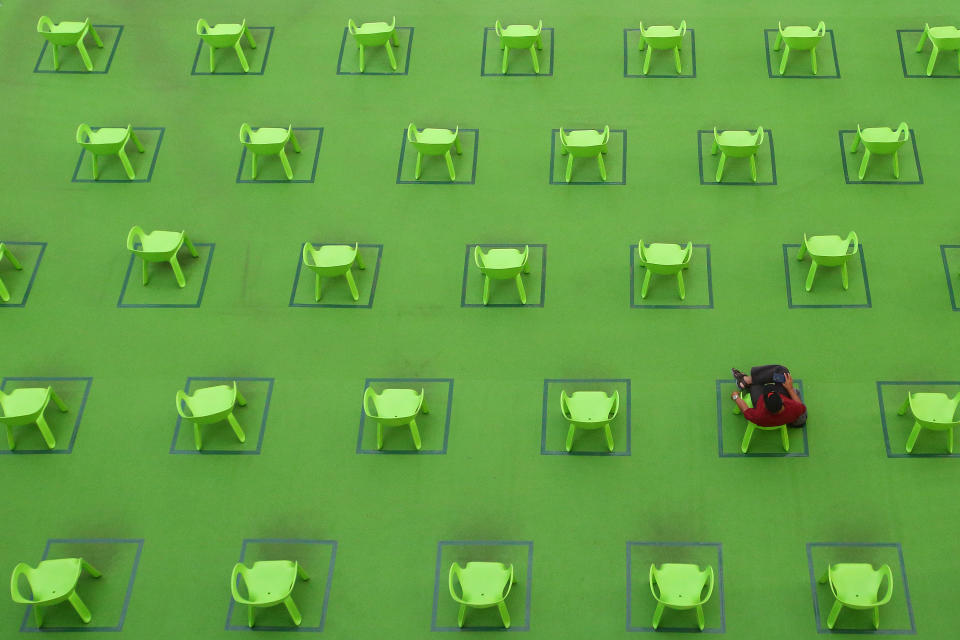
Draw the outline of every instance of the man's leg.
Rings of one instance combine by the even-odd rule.
[[[771,384],[775,384],[777,392],[783,395],[788,395],[784,386],[780,383],[774,383],[773,379],[773,375],[777,373],[789,373],[788,369],[781,365],[764,365],[751,368],[749,385],[751,398],[755,407],[763,395],[765,385]]]

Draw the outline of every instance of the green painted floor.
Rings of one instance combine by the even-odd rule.
[[[955,206],[960,75],[954,53],[942,53],[932,79],[920,77],[930,49],[913,53],[922,23],[953,24],[958,17],[941,4],[804,2],[608,2],[594,7],[567,0],[526,7],[500,1],[473,8],[455,2],[342,2],[101,2],[5,0],[0,7],[2,138],[0,236],[25,265],[22,273],[0,262],[12,299],[1,309],[3,390],[52,383],[70,412],[47,411],[61,455],[0,455],[1,567],[81,554],[105,574],[79,583],[96,627],[134,638],[221,638],[246,621],[242,607],[229,612],[229,574],[236,560],[299,559],[312,577],[293,591],[307,627],[334,638],[423,638],[457,624],[445,579],[450,562],[489,559],[515,563],[518,581],[507,602],[516,628],[532,638],[623,637],[650,627],[649,564],[676,561],[713,565],[718,582],[705,611],[707,628],[737,639],[814,638],[831,604],[825,587],[812,591],[810,576],[832,562],[889,563],[895,579],[893,599],[881,611],[881,628],[939,640],[955,634],[959,458],[903,455],[911,419],[895,415],[908,390],[960,391],[956,357],[960,267]],[[730,369],[783,361],[800,381],[809,409],[808,433],[791,433],[791,456],[736,457],[744,424],[729,411]],[[364,385],[385,389],[390,378],[420,378],[432,413],[419,420],[425,454],[375,456],[375,426],[360,421]],[[613,427],[617,455],[541,455],[562,448],[567,427],[559,413],[559,390],[618,390],[622,407]],[[205,428],[205,446],[228,455],[191,455],[190,425],[178,429],[174,392],[216,383],[202,378],[237,379],[249,403],[236,414],[248,437],[241,446],[225,424]],[[479,307],[482,284],[467,252],[476,244],[530,244],[529,306]],[[902,184],[848,184],[862,158],[840,150],[856,125],[896,127],[905,120],[914,134],[901,152]],[[98,73],[55,73],[34,26],[41,11],[57,20],[93,18],[104,40],[104,50],[90,50]],[[815,25],[821,18],[833,32],[818,46],[821,79],[768,77],[767,49],[778,22]],[[326,283],[322,307],[313,307],[311,279],[297,267],[303,242],[361,242],[360,302],[353,304],[343,279]],[[607,126],[612,129],[607,184],[557,185],[565,166],[552,129]],[[123,240],[133,225],[188,232],[201,257],[181,256],[188,287],[178,290],[168,267],[156,265],[145,288]],[[717,159],[709,154],[713,127],[768,130],[757,186],[711,185]],[[146,153],[131,152],[139,183],[125,184],[116,159],[106,159],[99,185],[73,137],[79,123],[139,127]],[[236,133],[241,125],[296,127],[304,151],[290,154],[296,184],[279,184],[279,162],[263,162],[262,184],[252,184]],[[822,269],[810,294],[801,286],[809,263],[792,260],[803,234],[848,234],[860,236],[864,269],[851,262],[851,289],[843,293],[837,271]],[[544,22],[543,76],[497,77],[501,53],[485,31],[498,16],[506,23]],[[656,278],[644,300],[630,247],[639,240],[696,243],[682,306],[671,278]],[[388,20],[395,12],[400,30],[400,75],[388,78],[384,51],[369,51],[366,77],[360,77],[350,41],[338,65],[347,20]],[[460,127],[465,146],[451,186],[442,159],[427,158],[421,185],[411,184],[415,156],[400,144],[411,120],[421,127]],[[240,76],[234,52],[220,51],[213,77],[193,26],[201,15],[212,23],[247,19],[259,47],[248,51],[252,75]],[[653,57],[652,78],[638,78],[637,24],[689,26],[683,75],[676,80],[669,51]],[[14,637],[26,609],[3,596],[0,600],[0,637]],[[923,433],[916,453],[946,453],[945,434]],[[48,612],[51,627],[80,626],[68,605]],[[409,434],[399,428],[387,434],[385,450],[410,451]],[[580,432],[574,450],[602,451],[600,432]],[[578,160],[573,182],[598,182],[595,162]],[[845,610],[838,627],[867,629],[870,615]],[[873,159],[867,181],[890,181],[890,160]],[[757,433],[753,453],[778,453],[777,435]],[[44,448],[36,429],[21,427],[18,448]],[[809,56],[793,53],[787,75],[809,76]],[[694,613],[666,613],[663,626],[690,629]],[[510,282],[495,285],[491,303],[516,304]],[[748,180],[747,163],[730,160],[725,181]],[[261,613],[261,625],[289,625],[282,607]],[[528,53],[511,54],[510,73],[531,73]],[[471,626],[497,623],[490,609],[467,617]],[[64,50],[62,71],[79,70],[77,50]]]

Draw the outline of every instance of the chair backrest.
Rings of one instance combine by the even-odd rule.
[[[874,569],[872,565],[867,563],[838,563],[833,565],[828,565],[828,577],[829,585],[834,596],[845,605],[852,608],[871,608],[888,603],[892,596],[893,588],[893,577],[891,569],[887,564],[881,565],[879,569]],[[876,600],[866,603],[860,603],[847,599],[841,589],[851,588],[845,583],[852,578],[854,588],[859,592],[863,588],[876,589],[876,593],[871,594]],[[878,597],[884,578],[887,578],[887,589],[883,597]],[[864,584],[859,581],[865,579],[871,584]]]
[[[897,152],[910,138],[909,128],[906,122],[901,122],[897,129],[893,132],[897,135],[894,140],[886,141],[869,141],[865,139],[862,140],[864,145],[871,153],[881,155],[888,155]],[[858,135],[862,130],[858,123]]]
[[[529,257],[529,245],[525,245],[523,250],[520,254],[520,260],[518,265],[507,267],[495,267],[487,266],[485,260],[486,255],[482,251],[480,245],[475,245],[474,256],[475,263],[482,273],[493,279],[508,279],[513,278],[521,272],[528,261]]]
[[[85,149],[97,155],[109,155],[116,154],[120,149],[124,147],[132,132],[132,125],[128,125],[126,129],[126,134],[121,140],[114,142],[91,142],[94,132],[90,126],[82,122],[78,127],[76,134],[76,141]]]
[[[243,34],[246,27],[246,19],[243,20],[237,33],[210,33],[211,26],[201,17],[197,23],[196,29],[197,35],[201,37],[203,41],[213,48],[222,48],[233,47]]]
[[[610,130],[609,125],[606,125],[602,131],[600,141],[595,144],[587,145],[570,145],[569,140],[563,128],[559,127],[559,137],[564,148],[574,157],[595,157],[604,151],[609,141]]]
[[[288,126],[287,134],[282,140],[267,142],[253,142],[252,138],[254,131],[248,123],[244,122],[241,126],[239,134],[239,138],[242,144],[252,152],[261,155],[274,155],[279,153],[285,146],[292,134],[292,124]]]
[[[653,246],[654,242],[646,246],[641,238],[638,242],[638,254],[641,265],[645,266],[655,273],[659,273],[658,267],[667,267],[669,274],[689,264],[691,260],[693,247],[692,242],[688,241],[683,249],[682,262],[678,265],[662,265],[650,261],[647,254],[647,246]]]
[[[75,31],[65,32],[54,32],[55,26],[52,19],[47,16],[40,16],[37,26],[37,31],[47,40],[53,45],[68,46],[76,44],[86,33],[90,25],[90,18],[88,17],[83,21],[83,26]]]
[[[670,606],[670,602],[663,600],[659,587],[660,579],[678,578],[686,582],[690,582],[692,588],[697,589],[698,601],[689,603],[690,607],[704,604],[710,599],[714,586],[714,572],[711,565],[707,565],[705,569],[701,570],[698,565],[686,564],[663,563],[658,570],[655,564],[651,564],[649,571],[649,582],[652,595],[660,603]],[[705,587],[707,589],[706,593],[702,594]]]
[[[148,251],[144,249],[144,237],[148,235],[140,226],[134,225],[127,234],[126,245],[127,249],[136,255],[147,261],[165,261],[170,259],[179,249],[179,245],[171,250],[159,251]]]
[[[396,27],[396,18],[394,15],[391,22],[385,30],[368,33],[358,33],[356,24],[352,18],[348,19],[348,30],[358,44],[365,46],[377,46],[384,45],[392,36]]]
[[[816,28],[810,33],[802,35],[788,35],[785,33],[781,22],[778,22],[778,31],[780,35],[789,47],[793,49],[804,50],[808,50],[814,48],[820,40],[825,36],[825,21],[820,21]]]
[[[958,404],[960,404],[960,393],[949,399],[952,406],[952,412],[949,420],[942,420],[940,419],[932,420],[930,413],[923,408],[923,402],[921,398],[929,395],[946,396],[946,394],[932,394],[908,392],[908,399],[912,415],[914,416],[915,420],[926,428],[933,430],[946,430],[960,425],[960,420],[957,419],[956,412]]]
[[[534,46],[542,31],[542,19],[539,21],[537,26],[532,34],[520,36],[504,35],[503,30],[503,26],[498,18],[495,23],[495,30],[502,44],[508,48],[522,48],[527,49]]]
[[[423,142],[419,140],[420,133],[413,123],[409,123],[407,131],[407,140],[416,148],[418,152],[424,155],[443,155],[448,152],[458,135],[459,129],[458,124],[455,130],[450,132],[450,137],[448,141],[438,142]]]
[[[26,563],[20,562],[14,568],[11,577],[10,588],[12,601],[22,604],[33,604],[39,601],[33,598],[33,577],[35,569]],[[21,576],[25,577],[31,589],[31,598],[25,597],[20,590],[20,583],[19,579]]]
[[[714,140],[724,154],[730,157],[746,157],[756,154],[763,142],[765,137],[765,133],[762,126],[758,126],[757,130],[752,139],[746,144],[738,144],[732,145],[721,141],[719,132],[716,126],[714,128]]]
[[[302,251],[302,261],[304,265],[320,276],[335,276],[344,274],[351,268],[358,252],[358,242],[353,247],[353,255],[349,262],[341,265],[325,266],[318,265],[313,255],[317,251],[310,242],[305,242]]]
[[[685,20],[682,20],[679,27],[672,29],[668,27],[647,27],[646,29],[641,21],[639,25],[640,34],[647,44],[655,49],[672,49],[682,45],[682,41],[686,31],[687,27]],[[654,29],[653,33],[649,29]]]
[[[414,411],[408,416],[386,417],[382,416],[376,403],[382,394],[378,394],[372,387],[367,387],[364,392],[363,401],[363,407],[366,415],[385,426],[399,426],[408,424],[410,420],[419,414],[424,400],[424,391],[422,388],[419,394],[419,401]]]
[[[576,398],[572,397],[584,392],[575,392],[571,395],[566,394],[565,389],[561,389],[560,403],[562,415],[568,420],[572,422],[577,422],[574,412],[571,408],[571,402],[576,403]],[[607,410],[607,417],[611,420],[618,414],[620,401],[618,390],[614,390],[612,395],[602,391],[596,392],[588,392],[586,393],[603,394],[609,402]]]

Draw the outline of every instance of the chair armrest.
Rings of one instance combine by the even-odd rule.
[[[711,598],[712,592],[714,588],[714,572],[712,566],[708,565],[707,568],[708,575],[707,586],[707,592],[705,596],[700,600],[699,600],[698,604],[702,604],[706,602]]]
[[[192,417],[184,413],[182,405],[186,402],[187,396],[183,390],[178,390],[176,393],[175,402],[177,411],[180,416],[185,419],[189,419]]]
[[[898,138],[903,137],[902,142],[908,141],[910,137],[908,124],[905,122],[901,122],[896,131]]]
[[[134,246],[137,239],[140,239],[141,246],[142,248],[142,239],[145,235],[143,230],[139,225],[134,225],[129,232],[126,241],[126,246],[128,250],[135,251]]]
[[[40,33],[44,32],[43,27],[48,27],[49,30],[52,31],[54,24],[51,18],[44,15],[39,18],[37,25],[37,31]]]
[[[243,576],[245,581],[246,567],[241,563],[236,563],[233,569],[230,580],[230,587],[232,595],[235,601],[240,604],[250,605],[256,604],[240,595],[238,587],[238,576]]]
[[[851,231],[847,238],[848,243],[852,242],[852,249],[849,250],[848,255],[854,255],[858,252],[859,244],[859,240],[855,231]]]
[[[243,143],[249,142],[252,133],[252,129],[248,123],[244,122],[240,127],[239,136],[240,141]],[[247,138],[246,140],[244,137],[245,133]]]
[[[522,266],[526,266],[528,262],[529,258],[529,245],[525,245],[522,254],[522,263],[521,261]]]
[[[459,581],[460,569],[458,563],[452,563],[448,575],[448,587],[451,597],[460,604],[469,604],[457,595],[454,586],[454,576],[456,576]]]
[[[680,26],[679,25],[680,36],[682,37],[684,36],[687,29],[686,21],[682,19]]]
[[[418,405],[416,409],[415,415],[419,414],[424,403],[425,395],[425,391],[422,387],[419,394],[419,398]]]
[[[393,16],[390,25],[389,24],[391,31],[396,29],[396,16]]]
[[[542,33],[543,23],[542,19],[540,19],[536,28],[536,33],[538,36]]]
[[[658,603],[662,602],[655,576],[655,565],[651,563],[649,571],[649,581],[651,592],[653,596]]]
[[[315,265],[311,263],[311,253],[314,249],[311,242],[304,242],[302,249],[302,261],[304,265],[309,267]]]
[[[602,132],[602,140],[601,144],[607,144],[609,140],[610,132],[610,130],[609,125],[605,125],[605,126]]]
[[[377,414],[375,406],[371,405],[372,399],[375,392],[372,387],[367,387],[364,392],[363,401],[363,408],[366,415],[372,418],[376,418]]]
[[[644,244],[642,239],[639,239],[637,245],[640,262],[641,266],[646,264],[645,251]]]
[[[619,391],[615,389],[613,399],[613,403],[610,411],[607,416],[611,419],[615,418],[618,414],[620,402]]]
[[[879,605],[883,605],[889,602],[892,596],[893,588],[893,577],[891,569],[887,563],[881,566],[881,571],[887,579],[887,589],[882,599],[875,604]]]
[[[495,20],[495,31],[498,37],[502,37],[502,27],[499,18]]]
[[[684,252],[683,264],[689,264],[692,257],[693,245],[691,241],[688,241],[685,247]]]
[[[23,596],[19,589],[19,577],[26,574],[31,568],[25,563],[21,562],[16,565],[12,573],[10,585],[11,596],[14,602],[22,604],[33,604],[37,601]]]
[[[508,597],[514,583],[515,578],[514,577],[514,567],[511,562],[510,569],[510,574],[505,593],[502,594],[502,598],[505,600]]]
[[[565,390],[561,389],[560,404],[562,414],[566,420],[572,420],[572,415],[569,410],[567,403],[569,396],[566,395]]]
[[[205,19],[201,18],[197,20],[196,31],[198,36],[202,36],[210,29],[210,25],[206,21]]]
[[[825,28],[825,23],[824,21],[820,21],[816,29],[816,31],[817,35],[822,37],[825,33],[826,27]]]
[[[484,267],[482,263],[482,257],[481,259],[482,253],[479,244],[476,244],[474,252],[474,261],[477,267],[483,272]]]
[[[561,143],[563,146],[567,146],[567,143],[564,131],[564,128],[561,126],[559,129],[559,135]]]
[[[88,139],[92,137],[92,130],[90,126],[82,122],[77,128],[76,137],[76,141],[79,143],[86,143]],[[87,139],[83,139],[85,135]]]
[[[758,126],[758,135],[756,143],[757,146],[759,146],[763,143],[765,136],[765,132],[763,127],[762,126]]]
[[[407,131],[407,138],[409,142],[414,143],[416,142],[417,129],[412,121],[408,126]]]

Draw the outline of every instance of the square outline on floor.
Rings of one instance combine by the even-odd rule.
[[[698,157],[700,184],[714,186],[748,186],[752,187],[771,186],[775,186],[778,184],[776,171],[775,150],[772,132],[772,129],[764,127],[765,135],[765,141],[769,147],[772,178],[772,182],[759,182],[759,169],[758,172],[758,182],[725,182],[705,181],[704,177],[703,154],[703,136],[700,134],[708,134],[712,136],[713,130],[697,130],[698,142]],[[719,133],[723,133],[726,129],[722,130],[718,128]],[[713,141],[711,136],[710,141],[711,150]],[[714,169],[714,176],[717,171]]]
[[[309,179],[293,179],[289,180],[283,179],[242,179],[247,149],[243,144],[237,175],[235,182],[238,184],[282,184],[315,183],[320,151],[321,150],[324,127],[292,127],[292,132],[303,131],[318,131],[318,138],[314,154],[312,170]],[[288,127],[275,127],[285,129]],[[264,126],[271,128],[269,124]]]
[[[698,542],[680,542],[626,541],[626,632],[682,632],[705,633],[725,633],[725,604],[723,570],[722,543]],[[702,632],[697,627],[683,628],[672,628],[662,627],[656,630],[652,627],[636,627],[631,625],[632,615],[632,583],[631,579],[632,561],[632,549],[635,546],[693,547],[715,547],[717,551],[717,569],[714,588],[718,588],[718,594],[720,606],[720,627],[705,627]]]
[[[201,306],[207,280],[214,253],[215,243],[199,243],[194,243],[194,247],[209,247],[209,251],[196,303],[186,304],[143,304],[124,303],[123,300],[133,268],[134,262],[138,258],[135,254],[131,254],[122,289],[117,304],[117,308],[197,308]]]
[[[920,161],[916,141],[915,131],[910,127],[910,141],[912,145],[918,177],[918,181],[904,181],[894,178],[887,180],[851,180],[848,168],[847,157],[848,152],[845,147],[843,137],[845,133],[850,134],[855,134],[857,129],[843,129],[838,131],[844,176],[846,184],[852,184],[859,185],[863,184],[880,185],[920,185],[924,183]],[[858,157],[862,159],[862,150],[858,150]]]
[[[271,377],[215,377],[191,376],[186,379],[183,391],[190,393],[191,383],[195,381],[216,382],[268,382],[266,397],[258,434],[256,450],[221,450],[205,448],[199,451],[195,449],[177,449],[177,442],[183,418],[178,415],[169,453],[181,455],[260,455],[261,453],[265,430],[275,379]]]
[[[277,631],[300,632],[322,632],[324,628],[331,589],[337,549],[338,544],[336,540],[301,539],[263,538],[257,539],[243,539],[240,557],[238,562],[243,563],[247,545],[249,543],[278,544],[314,544],[331,546],[331,557],[326,580],[320,625],[316,627],[271,627],[257,626],[252,629],[247,626],[230,625],[235,603],[231,596],[229,603],[225,627],[225,631]]]
[[[643,309],[714,309],[714,296],[712,286],[711,244],[693,243],[694,249],[701,248],[706,250],[707,279],[709,299],[708,305],[687,305],[683,304],[665,305],[636,304],[636,281],[639,270],[639,266],[636,261],[637,257],[637,244],[631,244],[628,248],[630,252],[630,308]]]
[[[631,456],[631,433],[632,429],[631,406],[631,380],[627,378],[574,378],[572,379],[544,379],[541,434],[541,442],[540,455],[604,456],[610,457],[615,456]],[[579,383],[577,382],[598,383],[626,383],[626,393],[625,414],[626,424],[626,445],[625,450],[619,450],[615,447],[613,452],[606,451],[548,450],[546,446],[547,435],[548,395],[549,385],[559,383]]]
[[[644,78],[689,79],[696,78],[696,59],[695,28],[688,28],[687,31],[690,35],[690,45],[692,64],[692,74],[676,74],[670,75],[664,74],[660,75],[650,74],[645,75],[628,73],[629,56],[630,54],[628,43],[628,38],[629,32],[641,30],[638,28],[623,28],[623,48],[624,56],[623,77],[628,78]]]
[[[833,29],[825,29],[826,33],[830,35],[830,41],[836,73],[836,75],[811,75],[802,75],[798,74],[792,75],[782,75],[773,73],[772,65],[770,35],[771,33],[778,34],[778,29],[772,28],[764,28],[764,34],[766,58],[768,77],[774,79],[840,79],[841,77],[834,33]]]
[[[500,73],[489,73],[485,71],[485,61],[487,49],[487,42],[489,33],[493,31],[495,37],[495,27],[484,27],[483,44],[481,55],[481,77],[552,77],[554,73],[555,33],[555,28],[543,26],[542,31],[550,31],[550,46],[549,69],[549,73],[511,73],[508,66],[508,70],[506,74]]]
[[[818,633],[837,634],[867,634],[886,635],[895,634],[900,635],[917,633],[906,574],[902,548],[900,543],[871,543],[849,542],[820,542],[806,544],[809,574],[815,619]],[[817,577],[814,571],[812,553],[812,547],[896,547],[900,563],[901,576],[911,628],[907,630],[901,629],[852,629],[832,630],[821,627],[821,618],[817,592]]]
[[[40,252],[37,257],[35,264],[22,299],[19,303],[5,302],[0,302],[0,308],[21,308],[25,307],[32,289],[33,284],[48,243],[40,241],[0,241],[0,243],[9,246],[40,246]]]
[[[956,387],[960,386],[960,381],[889,381],[883,380],[876,383],[880,414],[887,458],[912,458],[916,459],[931,458],[960,458],[960,451],[952,454],[945,451],[940,453],[893,453],[887,426],[886,411],[883,399],[883,386],[935,386],[939,385]]]
[[[341,68],[348,35],[348,27],[344,27],[340,51],[338,57],[336,75],[343,75],[366,76],[395,76],[408,75],[409,71],[411,51],[415,28],[411,26],[407,27],[396,26],[396,31],[409,31],[405,58],[405,62],[403,71],[380,72],[372,72],[368,71],[358,72],[341,71]]]
[[[241,71],[233,72],[211,72],[197,71],[197,66],[205,43],[202,38],[198,36],[199,40],[198,46],[191,70],[191,76],[247,76],[264,75],[272,41],[274,35],[275,27],[271,26],[248,26],[247,27],[250,31],[259,30],[269,30],[269,34],[260,70],[245,72]]]
[[[41,73],[84,74],[108,74],[119,42],[123,33],[124,25],[90,24],[95,29],[103,28],[118,29],[117,35],[103,71],[98,71],[95,69],[91,71],[82,70],[68,71],[49,69],[40,69],[40,65],[47,49],[49,41],[45,40],[33,71],[33,73]]]
[[[941,244],[940,247],[942,259],[944,266],[946,275],[946,279],[950,297],[951,306],[953,311],[960,311],[954,293],[951,274],[946,252],[947,249],[960,249],[960,245]]]
[[[47,540],[41,561],[45,560],[52,544],[137,544],[137,550],[130,576],[118,625],[114,627],[94,627],[90,626],[78,627],[56,627],[28,628],[28,622],[31,616],[32,605],[28,605],[19,632],[56,632],[60,631],[115,632],[122,630],[132,594],[133,587],[139,564],[145,540],[144,538],[80,538],[76,539],[62,538],[52,538]]]
[[[483,541],[472,541],[442,540],[438,542],[431,623],[431,631],[438,632],[488,631],[517,632],[529,631],[531,622],[532,578],[534,542],[529,540]],[[511,626],[508,630],[501,627],[442,627],[437,625],[437,619],[441,584],[447,584],[442,578],[442,554],[444,546],[528,546],[525,592],[525,626]]]
[[[82,148],[72,177],[70,182],[78,183],[115,184],[140,183],[147,183],[151,182],[160,148],[165,134],[165,127],[132,126],[133,132],[144,131],[159,131],[160,133],[156,143],[148,172],[146,178],[124,179],[96,179],[91,178],[85,179],[77,177],[82,166],[86,149]],[[90,125],[92,129],[98,130],[106,127]],[[124,126],[115,128],[126,128]],[[139,154],[135,149],[134,153]],[[92,177],[92,169],[90,174]]]
[[[361,406],[356,454],[397,454],[408,455],[412,454],[421,455],[425,454],[440,455],[445,455],[447,451],[452,411],[454,378],[366,378],[364,384],[363,393],[372,383],[389,382],[412,382],[435,383],[448,383],[448,389],[443,441],[442,449],[385,450],[367,449],[362,448],[364,426],[366,417],[366,413],[363,406]]]
[[[858,250],[862,275],[866,297],[866,303],[862,304],[840,305],[834,304],[824,304],[820,305],[812,304],[794,304],[792,296],[790,277],[790,263],[797,260],[790,260],[788,254],[788,249],[801,247],[801,243],[786,243],[782,245],[785,273],[785,283],[787,295],[788,308],[872,308],[872,301],[870,293],[868,278],[863,249],[863,244],[859,243]]]
[[[551,129],[551,150],[550,163],[549,184],[561,186],[579,186],[586,185],[617,186],[626,184],[627,174],[627,131],[624,129],[610,129],[611,136],[616,133],[622,133],[622,178],[619,182],[596,180],[598,181],[581,181],[571,180],[571,182],[561,181],[555,181],[553,177],[555,169],[555,164],[557,156],[556,146],[559,135],[559,129]]]
[[[458,133],[471,132],[474,134],[473,158],[470,181],[430,180],[402,180],[403,163],[405,155],[407,140],[407,129],[402,130],[402,138],[400,158],[399,158],[396,184],[439,185],[473,185],[476,181],[476,174],[478,158],[479,129],[473,128],[460,128]]]
[[[529,243],[502,244],[498,243],[467,243],[462,283],[460,308],[489,308],[493,307],[514,308],[542,308],[545,304],[545,286],[547,259],[547,244]],[[485,305],[481,303],[466,303],[466,292],[469,270],[474,265],[471,254],[475,246],[486,248],[521,248],[525,246],[541,248],[542,252],[541,267],[540,300],[537,304],[530,303],[524,304],[519,302],[513,303],[495,303]]]
[[[920,78],[925,79],[932,78],[955,79],[960,79],[960,74],[954,75],[932,74],[930,77],[925,74],[912,74],[908,73],[906,66],[904,45],[903,47],[902,33],[912,33],[921,34],[925,31],[922,29],[896,29],[901,63],[904,78]],[[920,53],[925,53],[924,64],[925,68],[930,54],[926,53],[926,48]],[[910,53],[915,53],[914,49],[912,46]],[[948,54],[953,52],[947,52]]]
[[[716,379],[717,414],[718,450],[718,457],[738,458],[742,457],[749,458],[786,458],[809,457],[808,431],[805,424],[802,428],[803,449],[799,451],[792,451],[780,453],[773,452],[753,453],[739,453],[725,453],[723,439],[723,415],[736,416],[732,412],[732,407],[727,404],[728,412],[724,414],[724,394],[721,386],[737,384],[734,379]],[[800,378],[795,380],[798,395],[803,399],[803,383]],[[739,418],[742,418],[746,423],[746,418],[739,414]],[[726,400],[730,403],[730,398],[726,395]],[[796,429],[789,426],[788,429]],[[740,442],[742,443],[742,436]]]
[[[302,251],[306,243],[302,243],[300,251],[290,299],[288,306],[293,307],[316,308],[372,308],[374,302],[383,250],[383,244],[369,243],[357,243],[360,248],[377,248],[378,252],[372,280],[369,304],[333,304],[320,302],[306,303],[299,303],[295,302],[300,276],[303,268]],[[347,245],[351,243],[325,242],[311,242],[312,246],[317,247],[328,245]]]
[[[0,390],[4,390],[8,381],[42,381],[46,382],[87,380],[87,382],[80,405],[76,410],[76,416],[68,447],[62,450],[38,449],[27,450],[23,449],[12,450],[0,450],[0,455],[43,454],[68,454],[72,452],[92,385],[93,377],[32,377],[28,376],[18,377],[3,377],[0,381]]]

